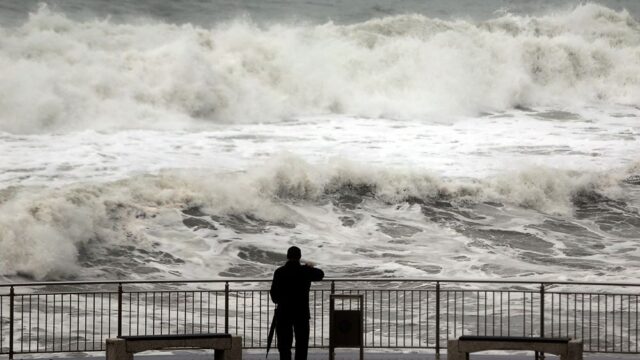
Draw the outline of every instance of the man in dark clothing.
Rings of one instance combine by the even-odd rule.
[[[314,268],[312,264],[300,265],[301,251],[298,247],[293,246],[287,250],[287,263],[275,271],[270,292],[272,301],[277,304],[276,319],[276,330],[278,341],[278,348],[280,355],[280,360],[291,360],[291,350],[294,332],[296,343],[295,360],[307,360],[310,312],[309,307],[309,294],[311,282],[322,280],[325,274],[322,270]]]

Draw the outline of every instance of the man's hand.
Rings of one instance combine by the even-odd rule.
[[[305,264],[305,266],[312,267],[312,268],[315,267],[316,264],[310,261],[306,261]]]

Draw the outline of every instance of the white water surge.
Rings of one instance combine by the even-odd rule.
[[[43,6],[18,28],[0,28],[0,130],[23,133],[39,133],[64,130],[128,128],[202,128],[214,123],[272,122],[303,115],[330,113],[372,117],[430,120],[524,107],[546,106],[561,107],[598,103],[635,105],[640,95],[640,27],[632,15],[589,3],[564,12],[537,17],[508,15],[482,22],[438,20],[421,15],[398,15],[350,25],[279,24],[258,26],[247,20],[234,20],[208,28],[148,21],[115,24],[107,19],[76,21]]]
[[[434,241],[446,243],[445,252],[449,258],[439,266],[447,274],[466,273],[474,268],[463,270],[447,264],[453,255],[469,256],[464,240],[450,231],[425,222],[419,208],[445,202],[461,211],[468,206],[478,217],[494,217],[494,226],[504,221],[509,230],[520,229],[522,224],[516,217],[526,215],[531,226],[550,216],[570,221],[577,197],[606,196],[614,201],[627,198],[619,185],[628,175],[628,170],[605,174],[583,174],[538,168],[471,182],[447,180],[416,171],[371,169],[340,161],[321,166],[312,166],[295,157],[283,156],[263,167],[239,174],[218,174],[207,171],[166,171],[156,175],[141,175],[119,181],[99,184],[75,184],[53,189],[37,187],[12,187],[1,191],[0,224],[3,253],[0,271],[6,274],[23,274],[39,278],[67,276],[78,271],[79,254],[99,247],[120,246],[165,252],[179,258],[179,269],[198,274],[204,270],[224,272],[229,263],[207,264],[209,259],[230,254],[247,246],[277,253],[283,242],[294,241],[323,248],[320,252],[309,249],[319,260],[345,267],[354,259],[344,254],[361,248],[371,251],[381,246],[406,261],[412,258],[409,251],[418,257],[434,255]],[[390,272],[397,275],[426,275],[417,263]],[[412,245],[405,249],[386,242],[395,238],[403,239]],[[156,267],[153,271],[165,270],[160,259],[148,258]],[[473,262],[485,263],[487,254],[474,254]],[[595,226],[593,235],[614,236]],[[515,260],[511,267],[533,270]],[[616,234],[622,240],[630,234]],[[173,266],[174,257],[167,260]],[[374,260],[368,266],[378,263]]]

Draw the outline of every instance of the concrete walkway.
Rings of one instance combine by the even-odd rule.
[[[198,350],[179,351],[136,355],[133,359],[148,360],[213,360],[213,351]],[[364,352],[365,360],[435,360],[435,354],[424,352],[416,353],[382,352],[378,350]],[[71,354],[40,354],[16,356],[16,359],[62,359],[105,360],[105,355],[81,353]],[[476,360],[534,360],[534,355],[522,352],[515,354],[472,354],[469,359]],[[628,360],[640,358],[639,354],[593,354],[588,353],[584,354],[584,360]],[[265,351],[243,351],[243,360],[265,360]],[[336,352],[336,360],[358,360],[358,353],[344,350]],[[309,352],[308,360],[328,360],[328,351],[320,351],[314,350]],[[277,349],[270,351],[268,360],[279,360]],[[560,358],[552,355],[547,355],[546,359],[553,360]],[[442,353],[439,360],[446,360],[446,353]]]

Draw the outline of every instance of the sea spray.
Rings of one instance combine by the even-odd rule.
[[[209,127],[213,124],[270,122],[313,114],[346,114],[355,116],[416,119],[448,118],[534,106],[567,107],[601,103],[635,104],[640,95],[640,31],[637,21],[626,11],[619,12],[594,4],[585,4],[571,10],[543,16],[506,15],[485,21],[441,20],[415,14],[378,18],[355,24],[282,24],[258,25],[244,18],[205,28],[189,24],[175,25],[156,21],[117,23],[104,19],[78,21],[43,6],[19,27],[0,28],[0,131],[19,133],[38,133],[84,129],[144,128],[149,129],[195,129]]]
[[[206,241],[241,235],[246,239],[232,245],[240,246],[255,233],[268,233],[279,228],[297,233],[306,229],[304,237],[313,237],[318,225],[310,216],[322,216],[322,222],[340,221],[348,234],[372,221],[378,237],[396,233],[411,237],[421,232],[413,225],[401,224],[413,205],[462,213],[474,211],[478,220],[491,215],[482,211],[483,203],[504,204],[506,213],[500,216],[508,216],[508,208],[528,210],[573,221],[573,197],[584,192],[596,194],[593,201],[606,201],[616,194],[625,200],[618,188],[628,172],[622,170],[605,174],[568,172],[556,169],[535,168],[491,178],[469,181],[445,179],[427,172],[396,168],[374,168],[339,160],[323,164],[311,164],[289,153],[273,159],[266,164],[242,173],[224,174],[203,170],[183,171],[164,171],[156,175],[141,175],[118,181],[99,184],[78,183],[57,188],[33,187],[17,187],[3,190],[0,206],[0,244],[4,250],[0,255],[1,273],[6,276],[20,274],[39,279],[67,278],[77,273],[77,266],[87,259],[78,258],[101,248],[126,247],[146,249],[144,253],[177,247],[181,249],[170,252],[174,257],[190,248],[189,253],[200,248],[214,250],[211,246],[227,246],[226,242],[214,245]],[[376,212],[386,213],[385,217],[400,216],[388,225],[374,225],[382,219]],[[386,209],[401,208],[410,207],[393,215]],[[370,209],[357,216],[352,209]],[[225,269],[225,262],[218,261],[219,271]],[[457,229],[458,225],[444,223],[440,225]],[[363,234],[355,233],[350,235],[362,240]],[[428,221],[440,221],[426,213]],[[110,261],[119,261],[117,256],[113,253]],[[485,226],[478,222],[478,230]]]

